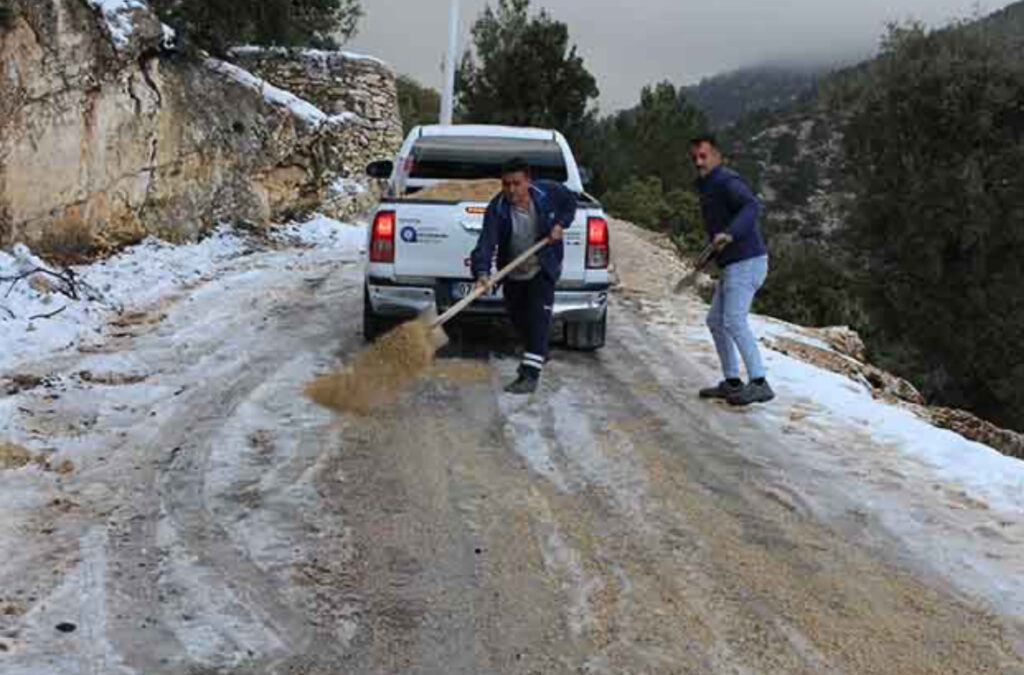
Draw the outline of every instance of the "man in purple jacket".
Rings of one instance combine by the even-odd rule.
[[[707,319],[721,363],[724,379],[720,384],[699,391],[700,398],[722,398],[734,405],[748,405],[752,403],[770,401],[775,395],[766,380],[764,367],[756,339],[748,325],[748,315],[755,295],[765,281],[768,269],[768,254],[759,224],[761,205],[739,174],[722,165],[722,156],[712,136],[701,136],[690,141],[690,154],[699,176],[697,183],[702,213],[709,238],[716,251],[716,261],[722,271]],[[745,386],[741,380],[737,350],[745,365],[749,381]]]

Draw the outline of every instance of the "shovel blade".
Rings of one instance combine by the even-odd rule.
[[[688,274],[679,280],[673,288],[673,292],[677,294],[681,293],[693,285],[697,277],[697,272],[695,271]]]
[[[447,334],[442,327],[433,327],[430,332],[430,337],[433,348],[435,352],[448,344],[449,340]],[[418,320],[424,322],[425,325],[431,326],[436,323],[438,316],[435,308],[430,308],[420,315]]]

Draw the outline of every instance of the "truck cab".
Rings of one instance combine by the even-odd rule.
[[[364,305],[364,336],[372,340],[395,324],[434,308],[439,314],[472,290],[470,253],[477,243],[488,203],[500,191],[500,167],[510,158],[521,157],[530,164],[533,177],[561,182],[578,197],[577,215],[564,233],[565,254],[553,310],[556,329],[563,331],[567,347],[592,350],[604,345],[607,316],[609,241],[607,219],[599,203],[584,192],[578,166],[564,137],[554,130],[486,125],[433,125],[412,128],[395,159],[374,162],[366,168],[369,176],[387,181],[383,196],[376,208],[368,235],[369,261],[366,270]],[[473,302],[462,314],[500,318],[505,313],[500,285],[490,294]]]

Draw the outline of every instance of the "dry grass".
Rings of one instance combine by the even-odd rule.
[[[55,465],[51,463],[50,459],[43,454],[35,455],[22,446],[7,442],[0,442],[0,470],[7,470],[20,469],[33,464],[46,471],[52,471],[65,476],[74,472],[76,466],[69,460],[63,460]]]
[[[97,257],[98,247],[94,234],[89,226],[80,220],[74,219],[57,221],[46,227],[34,247],[37,253],[43,258],[49,261],[68,265],[86,263]]]
[[[15,374],[2,379],[9,381],[4,392],[8,395],[15,395],[21,392],[30,391],[44,385],[46,381],[45,377],[29,374]]]
[[[39,459],[31,454],[26,448],[12,443],[0,442],[0,470],[15,469],[22,468],[33,462],[39,463]]]
[[[98,229],[91,227],[80,219],[68,219],[56,221],[46,227],[37,241],[33,243],[33,248],[40,257],[53,263],[64,265],[84,264],[108,257],[129,246],[137,244],[150,235],[172,244],[182,244],[194,241],[196,233],[182,223],[164,223],[148,230],[139,220],[125,218],[107,223],[104,227]]]
[[[319,377],[306,386],[306,395],[318,404],[339,412],[349,412],[364,415],[395,399],[418,377],[428,369],[433,361],[437,346],[428,321],[421,319],[402,324],[382,337],[356,356],[351,365],[336,373]]]
[[[139,383],[145,381],[148,377],[147,375],[135,374],[113,373],[96,373],[87,370],[79,371],[79,378],[84,382],[105,385],[130,385]]]
[[[457,202],[465,201],[488,202],[501,190],[501,181],[496,179],[484,179],[482,180],[460,180],[446,181],[409,195],[409,199]]]
[[[50,278],[41,274],[34,274],[29,278],[28,283],[29,287],[39,293],[46,294],[50,294],[56,292],[57,288],[57,284]]]

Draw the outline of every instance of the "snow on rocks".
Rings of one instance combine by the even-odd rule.
[[[295,54],[304,59],[324,62],[329,59],[339,57],[354,61],[368,61],[382,66],[389,67],[386,62],[376,57],[347,51],[328,51],[310,48],[298,49],[283,47],[269,47],[257,45],[242,45],[231,48],[230,53],[239,55],[268,53],[273,54]]]
[[[813,402],[822,412],[819,417],[832,419],[830,426],[840,433],[844,425],[851,424],[861,429],[879,446],[895,446],[903,456],[916,459],[932,469],[936,476],[964,487],[972,497],[982,500],[991,507],[1019,513],[1024,511],[1024,464],[990,446],[933,425],[929,409],[923,406],[877,396],[871,383],[855,381],[840,370],[836,372],[784,351],[769,349],[764,354],[770,381],[783,398],[802,398]],[[751,326],[756,334],[772,340],[786,339],[793,343],[813,344],[818,341],[806,334],[806,330],[767,317],[751,316]],[[765,407],[770,418],[782,414],[778,421],[781,425],[792,423],[783,406],[770,405]]]
[[[271,84],[236,65],[212,58],[207,58],[206,63],[210,68],[231,78],[240,84],[261,93],[266,101],[273,105],[284,108],[311,127],[315,128],[322,125],[345,124],[362,121],[359,116],[351,112],[345,112],[335,115],[328,115],[311,103]]]
[[[303,120],[311,126],[317,126],[325,121],[327,117],[320,109],[288,92],[278,88],[253,75],[249,72],[232,64],[209,57],[206,62],[209,67],[214,70],[230,77],[240,84],[260,92],[269,103],[286,108],[299,118]]]
[[[365,182],[349,178],[337,178],[328,188],[329,195],[348,195],[352,196],[361,195],[367,193],[368,189]]]
[[[101,11],[106,22],[112,39],[118,48],[122,48],[127,45],[135,29],[132,17],[134,10],[147,8],[146,4],[140,0],[89,0],[90,4]]]

